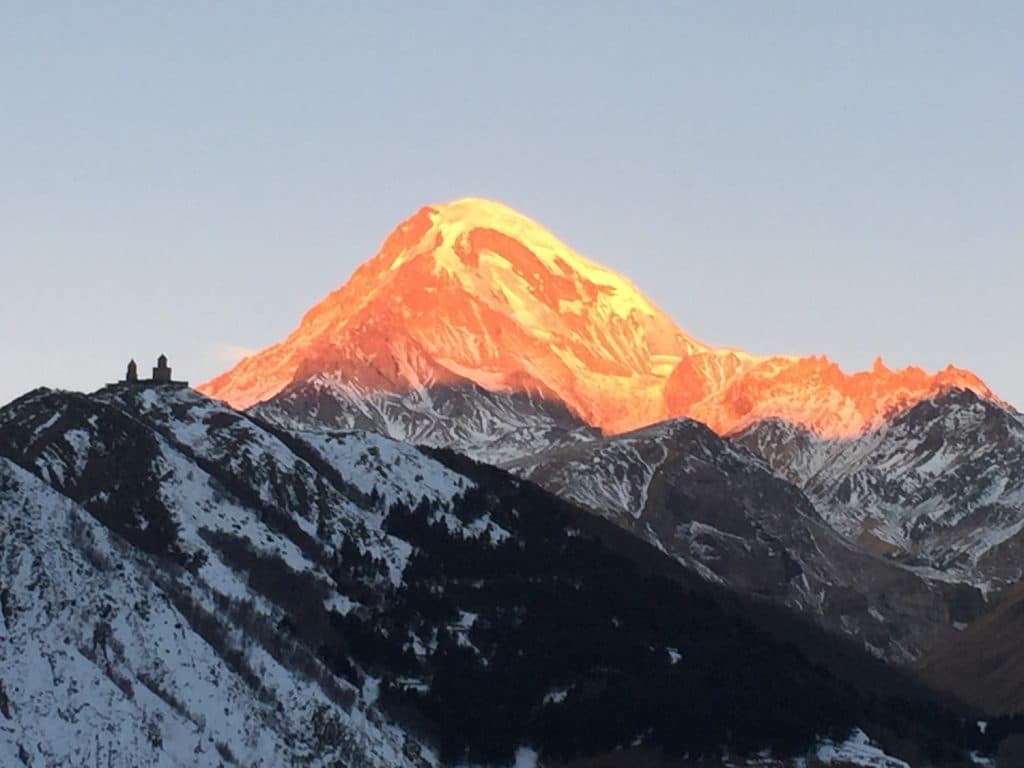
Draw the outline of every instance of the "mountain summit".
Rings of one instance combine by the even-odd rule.
[[[963,388],[995,400],[983,382],[971,373],[951,367],[935,375],[914,367],[892,372],[879,361],[871,371],[848,375],[824,357],[761,357],[709,346],[687,335],[628,280],[575,252],[542,226],[498,202],[469,198],[421,209],[393,230],[374,257],[357,269],[348,282],[312,308],[288,337],[198,388],[241,409],[272,398],[294,383],[323,376],[361,392],[413,393],[472,384],[492,392],[524,393],[563,404],[583,421],[608,433],[619,433],[670,417],[690,416],[725,434],[766,418],[781,418],[830,437],[848,436],[875,427],[889,415],[947,389]]]
[[[543,227],[503,205],[481,199],[464,199],[446,205],[425,207],[395,228],[374,257],[355,271],[349,282],[312,308],[287,340],[241,362],[236,368],[201,387],[201,391],[243,408],[275,395],[292,381],[325,372],[370,390],[402,391],[471,382],[493,391],[526,391],[561,401],[588,423],[616,431],[665,418],[664,383],[683,357],[706,349],[684,335],[670,318],[625,279],[574,252]]]

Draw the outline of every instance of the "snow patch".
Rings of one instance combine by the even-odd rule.
[[[827,765],[831,764],[865,766],[865,768],[912,768],[908,763],[888,755],[878,747],[872,744],[866,733],[859,729],[855,729],[846,740],[838,744],[828,741],[818,747],[816,756],[819,761]]]

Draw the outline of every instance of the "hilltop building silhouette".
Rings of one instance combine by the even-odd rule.
[[[157,383],[171,383],[171,370],[167,363],[167,359],[165,355],[161,354],[158,358],[157,362],[157,366],[153,368],[152,376],[152,380]]]
[[[123,383],[132,385],[147,386],[164,386],[187,387],[188,381],[177,381],[172,379],[172,370],[168,365],[167,357],[161,353],[157,360],[157,364],[152,370],[152,379],[140,379],[138,373],[138,366],[133,358],[129,361]]]

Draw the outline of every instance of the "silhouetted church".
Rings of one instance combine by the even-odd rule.
[[[160,385],[170,385],[180,387],[188,387],[188,381],[176,381],[172,379],[172,371],[168,365],[166,356],[161,354],[158,358],[156,367],[152,368],[152,379],[139,379],[137,363],[133,359],[129,361],[124,383],[147,386]]]

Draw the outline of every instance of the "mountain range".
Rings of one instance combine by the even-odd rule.
[[[676,765],[702,757],[725,764],[794,764],[793,760],[884,766],[972,764],[1024,724],[1005,716],[1024,709],[1024,670],[1004,636],[1017,625],[1024,540],[1024,418],[967,370],[890,370],[878,360],[871,371],[848,374],[824,357],[760,356],[708,345],[686,334],[629,281],[573,251],[540,225],[496,202],[467,199],[423,208],[399,226],[348,281],[307,312],[290,336],[197,388],[128,381],[87,395],[40,388],[0,409],[0,600],[4,637],[0,659],[0,758],[7,764],[428,766],[451,765]]]
[[[453,449],[520,474],[622,525],[723,583],[780,599],[863,639],[888,658],[917,658],[946,628],[963,626],[986,607],[985,596],[1022,578],[1015,554],[1024,521],[1024,434],[1020,415],[972,373],[951,366],[933,374],[916,367],[890,371],[879,359],[871,370],[848,374],[824,357],[761,356],[707,345],[684,332],[630,282],[573,251],[542,226],[496,202],[466,199],[421,209],[398,227],[349,281],[311,309],[288,337],[199,387],[200,391],[288,429],[367,429],[415,444]],[[692,488],[697,466],[711,466],[721,487]],[[873,584],[889,585],[894,577],[902,587],[879,587],[886,600],[863,599]],[[689,483],[666,497],[663,486],[679,474]],[[881,634],[920,633],[921,641],[881,639]],[[786,481],[783,496],[772,491],[773,475]],[[726,511],[727,502],[747,508],[744,514]],[[729,456],[728,470],[708,459]],[[856,599],[837,598],[847,588]]]
[[[824,357],[757,356],[731,349],[713,348],[689,336],[627,280],[574,252],[542,226],[498,203],[466,198],[444,205],[423,208],[392,231],[375,256],[356,270],[347,283],[313,307],[286,340],[244,360],[228,372],[200,386],[199,391],[242,409],[266,401],[313,376],[327,377],[361,393],[400,394],[474,384],[490,392],[526,394],[560,403],[586,425],[614,435],[673,417],[693,417],[722,435],[774,417],[831,438],[848,437],[881,425],[892,413],[952,388],[968,389],[991,401],[1000,402],[977,376],[951,366],[933,375],[914,367],[892,372],[878,360],[872,370],[848,375]]]

